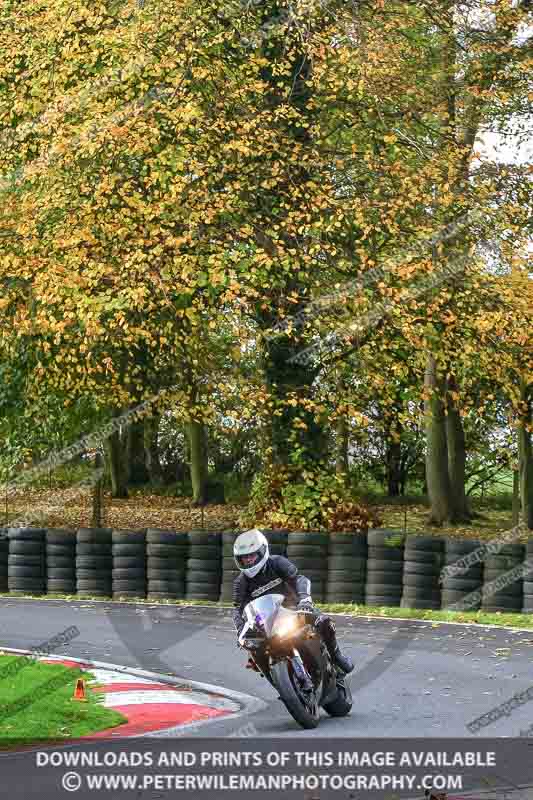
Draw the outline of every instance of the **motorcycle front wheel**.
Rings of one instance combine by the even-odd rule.
[[[316,728],[319,722],[319,707],[314,692],[309,700],[312,702],[307,701],[297,684],[297,679],[290,667],[288,661],[281,661],[271,666],[271,671],[273,682],[281,698],[290,714],[303,728],[308,729]]]

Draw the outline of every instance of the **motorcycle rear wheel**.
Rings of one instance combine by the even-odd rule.
[[[288,711],[298,724],[305,729],[312,729],[317,727],[319,722],[319,707],[315,697],[314,707],[307,706],[304,702],[294,684],[287,661],[281,661],[271,667],[271,672],[274,685],[278,692]]]

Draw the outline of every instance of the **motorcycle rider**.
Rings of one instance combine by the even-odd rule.
[[[260,530],[252,529],[239,535],[233,544],[234,559],[240,571],[234,583],[233,592],[234,613],[232,617],[239,636],[244,625],[243,610],[247,603],[262,595],[270,593],[277,593],[285,595],[287,607],[296,605],[297,610],[316,615],[315,625],[322,637],[334,664],[345,674],[350,673],[354,667],[352,660],[341,652],[337,642],[335,627],[331,619],[314,608],[311,596],[311,581],[299,573],[296,565],[283,556],[269,554],[268,540]]]

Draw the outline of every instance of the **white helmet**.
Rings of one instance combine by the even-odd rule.
[[[252,529],[239,535],[235,541],[233,550],[234,554],[234,559],[238,567],[247,577],[252,578],[256,576],[261,570],[269,557],[269,547],[267,539],[261,531],[257,529]]]

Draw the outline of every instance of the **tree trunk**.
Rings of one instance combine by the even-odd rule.
[[[466,493],[466,453],[464,429],[461,417],[455,401],[450,393],[457,389],[455,378],[450,376],[447,382],[447,413],[445,422],[448,458],[448,468],[452,508],[452,522],[466,522],[471,521],[472,517],[468,504]]]
[[[163,483],[163,472],[159,456],[158,437],[160,418],[159,414],[151,417],[147,417],[144,421],[144,442],[145,462],[149,477],[150,482],[155,485],[159,485]]]
[[[117,429],[104,441],[104,449],[106,461],[106,466],[111,479],[112,493],[112,498],[128,498],[126,461],[125,454],[126,444],[125,437],[121,436]]]
[[[401,442],[389,439],[387,443],[386,458],[387,482],[387,488],[388,496],[392,497],[396,497],[400,495],[402,482],[401,461]]]
[[[150,476],[146,464],[146,459],[144,443],[145,429],[145,421],[141,420],[130,425],[128,429],[127,463],[128,467],[128,483],[133,486],[140,486],[148,483]]]
[[[522,414],[518,431],[519,466],[520,478],[520,491],[522,519],[527,528],[533,529],[533,454],[532,435],[529,429],[533,421],[532,398],[532,387],[528,387],[523,379],[521,385],[521,398],[524,410]]]
[[[208,468],[207,456],[206,435],[204,422],[192,421],[187,424],[187,430],[190,447],[190,470],[193,496],[192,501],[193,505],[204,505],[207,499],[206,494],[206,488]]]
[[[512,526],[514,527],[518,526],[520,519],[520,479],[519,472],[517,469],[513,469],[513,486],[512,509]]]
[[[427,362],[424,385],[427,395],[424,405],[426,438],[426,478],[430,507],[430,523],[441,525],[452,517],[451,491],[448,469],[448,457],[444,403],[443,399],[445,390],[444,383],[437,375],[437,368],[435,358],[430,354]]]

